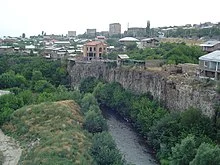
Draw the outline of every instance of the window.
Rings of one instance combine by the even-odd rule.
[[[94,47],[94,51],[96,51],[96,47]]]
[[[92,51],[92,47],[90,47],[90,51]]]
[[[99,52],[102,52],[102,48],[99,48]]]
[[[87,50],[88,52],[88,48],[87,46]]]
[[[209,62],[208,61],[204,61],[204,67],[208,67],[209,66]]]

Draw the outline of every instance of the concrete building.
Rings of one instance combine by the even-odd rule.
[[[100,41],[93,41],[86,43],[83,48],[83,56],[86,60],[101,59],[102,59],[103,54],[107,53],[107,45],[104,43]]]
[[[68,31],[68,37],[76,37],[76,31]]]
[[[139,48],[153,48],[158,46],[159,44],[159,40],[154,38],[144,38],[146,39],[142,39],[141,42],[140,46],[142,46]]]
[[[128,36],[137,37],[144,37],[146,33],[146,28],[136,27],[131,27],[133,28],[128,28],[127,33]]]
[[[200,76],[216,79],[214,80],[220,80],[220,50],[217,50],[215,51],[200,57],[199,60],[199,62]]]
[[[220,50],[220,41],[208,41],[202,44],[200,44],[200,47],[202,47],[203,51],[210,52],[212,52],[216,50]]]
[[[87,29],[87,33],[86,34],[91,37],[96,37],[96,29]]]
[[[118,35],[121,34],[121,24],[119,23],[113,23],[109,25],[109,34],[110,36],[114,35]]]

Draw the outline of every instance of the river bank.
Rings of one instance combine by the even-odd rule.
[[[119,115],[114,112],[114,111],[105,109],[107,110],[103,110],[103,114],[107,121],[108,127],[109,127],[109,131],[111,135],[115,141],[119,150],[124,156],[125,160],[129,163],[137,165],[156,165],[158,164],[152,154],[152,152],[145,142],[145,141],[135,130],[130,123],[128,123]]]
[[[0,151],[2,152],[3,156],[1,158],[4,160],[0,160],[3,162],[3,165],[17,165],[19,161],[21,154],[22,154],[22,150],[17,143],[16,143],[14,139],[10,137],[5,135],[2,131],[1,129],[0,132]]]

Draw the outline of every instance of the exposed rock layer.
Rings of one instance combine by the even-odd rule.
[[[109,63],[94,62],[90,63],[77,63],[73,61],[69,61],[68,67],[68,71],[71,77],[71,82],[73,87],[77,88],[81,80],[90,76],[98,78],[102,78],[108,82],[117,82],[121,84],[125,88],[133,91],[137,93],[145,93],[149,92],[153,95],[154,99],[158,100],[165,106],[169,109],[173,111],[182,111],[190,107],[193,107],[201,109],[203,113],[211,117],[214,115],[214,105],[218,97],[217,93],[212,89],[199,86],[191,85],[180,81],[176,81],[176,78],[174,77],[170,80],[170,75],[162,71],[150,71],[145,69],[141,69],[135,68],[136,69],[121,67],[117,67]],[[182,81],[187,78],[182,77]]]

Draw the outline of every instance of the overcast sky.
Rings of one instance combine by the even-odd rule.
[[[145,0],[0,0],[0,36],[10,35],[11,36],[19,36],[24,32],[27,36],[32,35],[37,35],[44,31],[48,34],[67,34],[67,30],[76,30],[77,34],[85,32],[87,28],[95,28],[99,31],[108,30],[109,23],[119,22],[122,26],[122,31],[126,30],[129,22],[129,27],[146,27],[147,21],[150,19],[151,27],[179,25],[191,24],[210,21],[211,22],[220,22],[220,14],[219,10],[220,4],[220,0]]]

